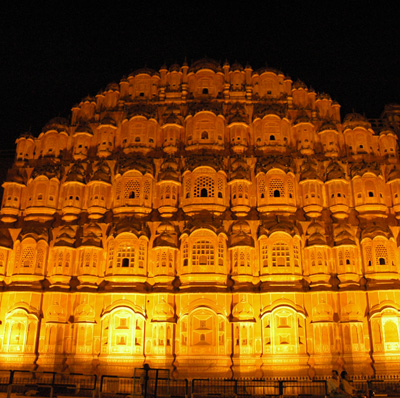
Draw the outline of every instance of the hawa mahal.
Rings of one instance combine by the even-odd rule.
[[[56,118],[46,124],[37,138],[27,133],[16,139],[16,157],[3,186],[4,192],[0,215],[0,363],[1,369],[30,369],[127,375],[147,363],[152,367],[170,369],[174,377],[256,377],[329,374],[333,368],[361,375],[382,375],[400,372],[400,167],[398,141],[400,106],[388,105],[377,124],[356,113],[341,118],[339,103],[272,68],[259,69],[205,59],[187,65],[138,70],[72,108],[70,119]]]

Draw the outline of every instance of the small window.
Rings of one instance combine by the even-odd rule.
[[[208,197],[208,193],[206,188],[202,188],[200,193],[200,197]]]
[[[122,263],[122,267],[129,267],[129,258],[123,258]]]
[[[374,197],[374,192],[370,191],[368,193],[369,198],[370,197]]]
[[[203,131],[201,134],[201,139],[204,140],[209,138],[208,133],[209,132]]]
[[[270,141],[275,141],[275,136],[274,135],[270,135]]]
[[[274,197],[280,197],[281,195],[280,191],[278,190],[274,190]]]
[[[385,258],[381,258],[383,257],[379,258],[379,265],[386,265],[386,263]]]
[[[202,93],[203,94],[208,94],[209,92],[208,93],[208,88],[203,88]]]

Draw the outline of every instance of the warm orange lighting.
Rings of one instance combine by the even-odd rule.
[[[318,94],[299,81],[294,83],[281,72],[266,68],[256,71],[236,65],[221,65],[211,60],[200,60],[189,66],[137,71],[92,98],[87,98],[72,109],[71,121],[57,118],[50,121],[37,138],[26,134],[17,139],[16,159],[5,183],[0,218],[0,280],[4,288],[0,293],[0,367],[7,369],[25,368],[103,374],[133,375],[133,369],[147,363],[154,368],[169,368],[175,377],[328,375],[333,368],[366,375],[400,372],[400,260],[399,256],[400,176],[397,136],[400,126],[392,116],[398,113],[396,105],[385,109],[386,128],[377,130],[361,115],[351,114],[340,120],[339,105],[326,94]]]

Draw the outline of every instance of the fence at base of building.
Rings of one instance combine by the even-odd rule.
[[[304,398],[324,398],[328,395],[327,388],[327,379],[290,378],[284,379],[275,378],[265,379],[240,378],[234,379],[172,379],[168,370],[145,367],[140,369],[135,369],[133,377],[125,377],[113,375],[104,375],[99,378],[95,375],[88,375],[72,373],[40,372],[16,370],[0,371],[0,397],[31,396],[47,397],[66,396],[101,398],[226,398],[276,397],[283,398],[299,397]],[[352,384],[357,391],[357,396],[369,398],[376,397],[400,397],[400,378],[396,375],[368,379],[361,377],[353,378]]]

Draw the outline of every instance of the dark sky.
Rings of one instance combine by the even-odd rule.
[[[1,100],[1,149],[14,148],[14,141],[22,133],[29,131],[37,136],[47,121],[56,116],[70,117],[70,108],[88,95],[95,95],[109,83],[120,79],[134,70],[145,66],[158,70],[163,64],[182,63],[186,57],[188,63],[206,56],[221,61],[248,63],[255,69],[266,65],[279,69],[294,80],[300,79],[319,92],[325,92],[342,105],[342,116],[353,111],[363,114],[370,118],[378,117],[387,103],[400,103],[400,14],[389,6],[391,2],[359,1],[336,2],[314,1],[259,1],[225,2],[188,1],[184,2],[126,2],[110,1],[103,5],[98,2],[54,2],[51,8],[40,6],[41,2],[26,2],[35,5],[22,6],[18,0],[2,7],[0,24]]]

